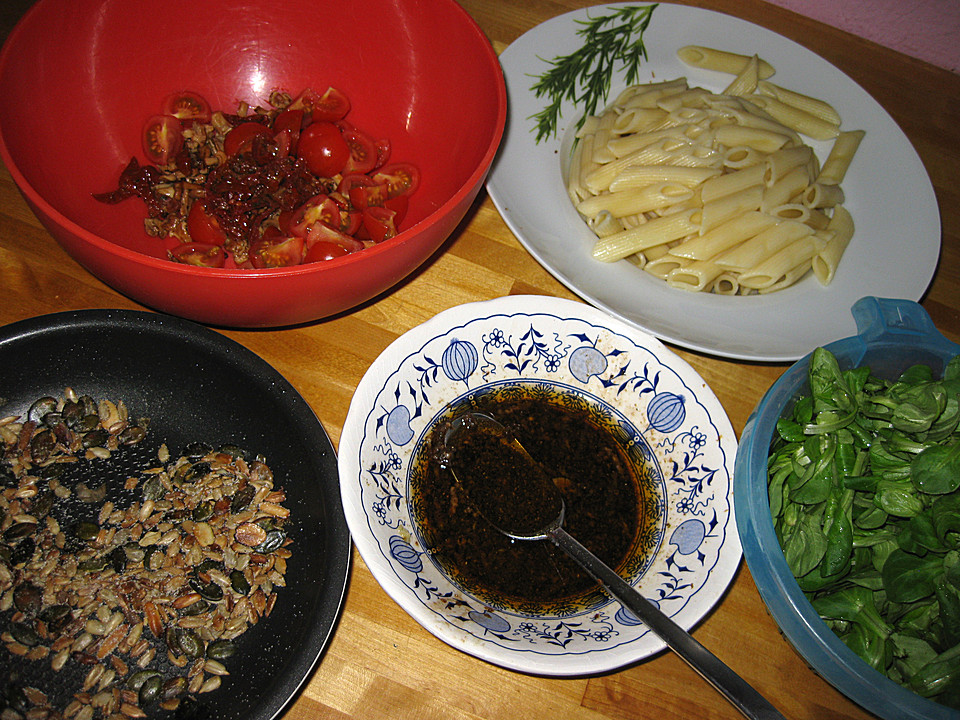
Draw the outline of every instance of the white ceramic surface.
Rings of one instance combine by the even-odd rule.
[[[454,403],[469,403],[471,396],[495,386],[536,383],[595,408],[645,460],[660,503],[658,528],[644,541],[649,547],[648,558],[628,580],[684,628],[692,628],[724,594],[742,555],[732,507],[732,473],[737,443],[728,419],[716,397],[692,368],[653,337],[586,304],[552,297],[513,296],[451,308],[408,332],[388,347],[369,368],[354,395],[339,444],[341,491],[349,527],[364,562],[387,593],[430,632],[451,645],[493,663],[525,672],[562,676],[607,671],[644,658],[663,649],[665,645],[617,603],[602,596],[593,608],[537,617],[489,607],[450,582],[424,548],[408,504],[411,460],[431,423]]]
[[[577,21],[603,14],[614,6],[602,5],[561,15],[533,28],[508,47],[500,56],[507,83],[509,110],[507,130],[486,187],[507,225],[533,256],[562,283],[590,303],[670,343],[711,354],[738,359],[786,362],[797,360],[816,346],[856,333],[849,309],[863,295],[919,300],[929,284],[939,257],[941,230],[937,202],[928,175],[909,140],[882,107],[852,79],[809,50],[773,32],[737,18],[704,9],[660,3],[644,36],[649,60],[641,65],[640,83],[686,76],[690,84],[721,92],[732,76],[687,67],[676,56],[676,50],[691,43],[762,56],[777,69],[772,79],[781,86],[830,101],[842,116],[844,129],[865,129],[866,135],[842,185],[857,229],[832,284],[824,288],[811,274],[791,288],[764,296],[726,297],[676,290],[625,261],[605,265],[590,256],[595,239],[566,196],[561,166],[570,143],[566,136],[581,113],[568,102],[563,105],[559,136],[536,144],[533,117],[546,103],[529,88],[548,67],[547,61],[578,48]],[[809,142],[823,160],[830,143]],[[619,75],[612,84],[611,100],[625,85]]]

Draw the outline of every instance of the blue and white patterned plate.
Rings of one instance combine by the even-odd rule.
[[[661,511],[652,538],[644,538],[647,558],[625,565],[633,571],[627,580],[684,628],[692,628],[724,594],[742,555],[733,512],[732,474],[737,442],[728,418],[711,390],[692,368],[653,337],[590,306],[568,300],[542,296],[513,296],[455,307],[412,329],[390,345],[369,368],[354,394],[338,447],[341,490],[348,525],[364,562],[387,593],[429,631],[452,646],[498,665],[531,673],[562,676],[609,671],[663,650],[664,644],[619,604],[604,597],[578,608],[558,607],[554,614],[529,615],[481,602],[451,582],[424,548],[410,510],[409,475],[415,453],[431,423],[457,405],[493,387],[520,383],[591,408],[596,417],[618,428],[626,442],[645,456]]]

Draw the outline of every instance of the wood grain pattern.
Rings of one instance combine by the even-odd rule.
[[[356,554],[343,614],[330,645],[315,673],[283,717],[287,720],[325,719],[406,720],[438,718],[491,720],[533,717],[596,720],[675,717],[708,720],[740,717],[677,658],[665,653],[620,671],[593,677],[559,679],[530,676],[489,665],[442,643],[413,621],[384,593]],[[450,306],[519,292],[574,297],[518,244],[485,194],[481,193],[464,222],[435,256],[395,290],[351,312],[315,324],[279,331],[223,331],[273,364],[309,401],[337,445],[352,393],[370,363],[395,337]],[[960,80],[958,76],[759,0],[695,0],[685,3],[732,14],[785,35],[826,58],[854,78],[888,110],[913,142],[932,178],[943,216],[942,263],[922,304],[945,335],[960,342]],[[816,675],[789,646],[767,614],[746,566],[742,565],[725,598],[694,632],[789,717],[801,720],[870,718]],[[140,308],[88,274],[62,251],[25,205],[6,169],[0,166],[0,324],[70,308]],[[734,362],[678,350],[714,389],[739,434],[756,403],[786,365]],[[499,51],[531,27],[554,16],[590,4],[585,0],[460,0]],[[4,38],[31,3],[26,0],[6,0],[0,14],[0,34]]]

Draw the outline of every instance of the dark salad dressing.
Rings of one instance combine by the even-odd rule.
[[[472,398],[468,411],[488,413],[504,426],[539,464],[561,492],[566,508],[564,528],[613,569],[619,568],[634,552],[640,532],[658,520],[658,510],[646,506],[640,486],[639,469],[610,428],[595,421],[588,406],[569,403],[569,397],[558,393],[556,397],[512,387],[508,390],[496,390]],[[451,417],[438,420],[428,431],[415,456],[411,477],[411,509],[424,543],[436,562],[467,592],[496,607],[536,612],[536,606],[577,604],[598,591],[599,584],[548,540],[513,540],[492,526],[445,465],[451,460],[443,442]],[[502,472],[525,472],[522,467],[511,467],[498,460],[496,444],[481,436],[469,461],[475,464],[473,472],[491,477],[491,487],[512,505],[507,513],[514,518],[523,514],[521,494],[509,494]]]

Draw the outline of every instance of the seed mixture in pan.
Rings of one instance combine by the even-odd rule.
[[[273,610],[291,552],[284,526],[289,516],[283,489],[275,488],[271,470],[261,458],[246,460],[239,448],[192,445],[177,455],[161,445],[157,459],[126,479],[122,488],[107,487],[108,482],[77,481],[76,469],[87,463],[91,469],[118,453],[129,452],[146,437],[149,420],[133,420],[122,401],[96,400],[67,389],[63,398],[41,397],[25,416],[0,418],[0,652],[21,657],[19,675],[0,678],[0,704],[4,720],[143,718],[153,709],[184,710],[198,695],[217,689],[227,674],[235,639]],[[30,680],[50,669],[62,683],[78,677],[63,707],[55,707],[45,690]]]

